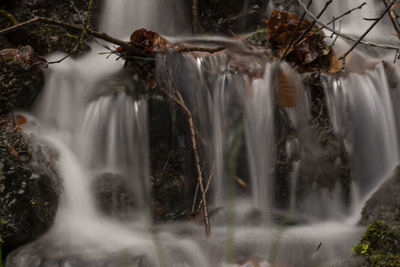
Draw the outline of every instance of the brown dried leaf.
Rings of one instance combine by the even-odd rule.
[[[285,107],[294,107],[297,105],[299,96],[299,88],[293,73],[293,72],[287,70],[283,70],[281,69],[280,73],[279,73],[277,86],[276,88],[278,97],[279,97],[281,104]]]
[[[340,60],[339,60],[337,56],[333,55],[331,58],[331,61],[330,66],[328,72],[329,73],[333,74],[338,72],[342,70],[343,62]]]
[[[0,126],[11,128],[13,124],[12,118],[10,116],[6,115],[0,117]],[[15,123],[15,127],[16,127],[18,131],[18,127],[19,128],[27,123],[27,119],[23,116],[19,114],[18,114],[14,116]]]
[[[142,29],[137,30],[132,34],[130,38],[130,42],[136,46],[143,48],[145,51],[152,52],[157,52],[161,50],[163,48],[169,43],[167,40],[157,33],[152,31],[148,31],[148,30],[142,28]]]

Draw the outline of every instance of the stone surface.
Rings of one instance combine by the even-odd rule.
[[[0,237],[3,243],[2,247],[7,251],[35,239],[46,231],[51,225],[56,213],[61,191],[60,181],[55,169],[54,163],[57,159],[57,155],[54,151],[43,145],[37,143],[33,138],[28,136],[19,130],[15,130],[2,126],[0,129]]]
[[[26,65],[17,60],[9,60],[7,61],[0,61],[0,115],[8,112],[16,108],[23,108],[29,106],[35,99],[40,92],[44,84],[44,76],[42,71],[38,66]]]
[[[7,1],[0,4],[0,9],[4,9],[14,16],[18,22],[22,22],[31,19],[33,15],[46,17],[60,20],[65,22],[72,23],[79,25],[83,25],[87,8],[90,0],[81,0],[65,1],[59,0],[51,1],[35,0]],[[30,44],[39,55],[45,55],[55,51],[70,52],[75,46],[79,40],[81,32],[66,30],[60,27],[37,23],[6,35],[8,42],[15,46]],[[102,1],[94,1],[94,8],[91,14],[91,18],[88,23],[92,28],[96,29]],[[88,46],[82,46],[75,54],[79,54],[88,48]]]
[[[126,219],[132,216],[135,206],[135,202],[133,197],[133,193],[127,184],[126,178],[121,175],[113,173],[103,173],[95,178],[93,186],[97,203],[100,210],[105,214],[112,217],[122,219]]]
[[[400,225],[400,167],[397,167],[394,171],[392,175],[372,196],[366,203],[363,209],[362,214],[361,225],[367,225],[377,220],[381,220],[388,224],[393,225]]]

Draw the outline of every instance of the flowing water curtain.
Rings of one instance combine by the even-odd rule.
[[[392,90],[389,89],[388,78],[383,64],[378,64],[375,69],[366,71],[364,74],[350,74],[342,78],[336,78],[330,79],[325,89],[327,93],[329,114],[334,123],[334,127],[336,134],[345,138],[348,150],[352,156],[352,161],[353,169],[358,186],[363,197],[369,192],[385,178],[385,175],[392,171],[394,167],[399,161],[399,148],[397,124],[398,116],[394,111],[393,106],[393,101],[391,96]]]

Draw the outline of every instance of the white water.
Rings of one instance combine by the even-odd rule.
[[[240,259],[256,259],[280,266],[345,266],[351,259],[350,247],[358,241],[363,230],[347,222],[341,197],[341,189],[338,185],[331,191],[320,189],[315,183],[305,199],[298,198],[296,192],[300,184],[299,177],[308,157],[318,157],[321,149],[315,146],[309,127],[310,105],[306,92],[302,91],[297,108],[286,108],[288,116],[298,134],[292,143],[286,144],[288,155],[298,153],[300,158],[292,161],[292,171],[289,178],[289,217],[297,212],[316,217],[304,225],[289,227],[274,225],[271,219],[272,210],[273,164],[276,155],[275,124],[275,99],[274,86],[276,66],[242,51],[235,62],[228,62],[226,56],[200,57],[173,55],[161,56],[158,60],[159,75],[166,77],[162,67],[169,66],[172,70],[175,89],[180,90],[195,116],[195,124],[203,138],[211,145],[200,155],[211,163],[205,170],[206,177],[214,171],[212,206],[225,207],[235,199],[236,225],[233,234],[225,227],[226,220],[212,228],[212,238],[205,240],[202,227],[188,223],[179,223],[160,226],[156,235],[145,205],[149,203],[150,185],[147,126],[147,106],[145,100],[136,100],[129,96],[124,88],[110,88],[103,94],[96,93],[106,77],[115,75],[123,65],[97,55],[96,50],[77,61],[69,59],[61,64],[53,65],[47,76],[46,87],[34,113],[41,126],[41,134],[59,153],[58,169],[63,181],[64,191],[54,226],[44,237],[19,251],[9,266],[26,267],[39,266],[116,266],[132,263],[140,257],[145,258],[149,266],[223,266],[225,261],[236,261]],[[325,86],[330,116],[336,134],[344,138],[352,159],[352,164],[356,180],[355,191],[360,193],[352,204],[356,205],[381,183],[399,161],[398,124],[400,114],[393,107],[400,103],[400,94],[388,82],[387,72],[382,64],[364,74],[353,74],[338,78],[329,78]],[[154,1],[106,1],[102,29],[118,36],[126,36],[135,28],[144,27],[164,31],[163,24],[174,25],[176,18],[184,18],[178,11],[178,2],[169,5]],[[103,217],[97,209],[90,186],[97,175],[107,171],[125,175],[142,209],[136,211],[139,218],[127,225]],[[238,139],[246,152],[245,160],[249,167],[248,192],[230,192],[228,185],[232,180],[232,170],[243,164],[240,149],[236,147]],[[263,69],[263,77],[252,80],[234,70],[242,61],[253,70]],[[236,259],[225,259],[225,248],[233,245]],[[181,28],[173,26],[167,33],[179,33]],[[398,82],[400,74],[398,66],[393,71]],[[261,218],[253,218],[253,210],[262,213]],[[231,234],[233,244],[226,243]],[[339,7],[347,10],[347,2]],[[359,210],[355,209],[354,215],[359,216]],[[235,148],[239,149],[238,155],[234,155]]]

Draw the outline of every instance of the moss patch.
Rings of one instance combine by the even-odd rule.
[[[371,266],[380,267],[395,267],[400,266],[400,225],[391,226],[387,224],[383,221],[378,220],[371,224],[369,226],[367,230],[362,238],[360,242],[353,247],[353,251],[358,255],[363,256],[368,262]]]

